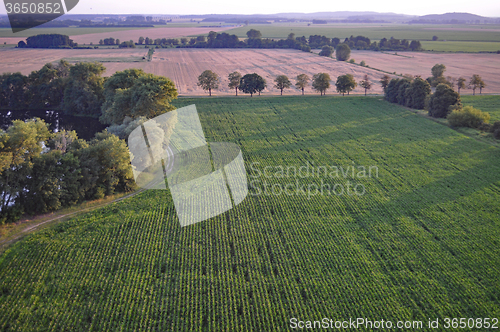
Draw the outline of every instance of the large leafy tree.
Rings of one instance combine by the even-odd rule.
[[[210,97],[213,89],[218,89],[220,80],[219,76],[214,72],[210,70],[206,70],[198,77],[198,81],[197,85],[201,87],[202,87],[202,89],[206,91],[207,91],[208,89]]]
[[[247,36],[250,39],[260,39],[262,36],[261,32],[257,30],[253,29],[250,30],[246,32]]]
[[[47,64],[38,71],[33,71],[28,77],[28,95],[27,100],[29,100],[29,106],[33,108],[58,107],[63,101],[64,95],[63,93],[71,65],[62,59],[57,65],[50,63]]]
[[[446,117],[450,112],[452,107],[459,108],[461,107],[461,102],[460,95],[452,89],[452,88],[445,84],[440,84],[436,87],[436,91],[431,96],[429,103],[429,115],[433,117],[442,118]]]
[[[320,95],[325,95],[326,91],[330,86],[330,77],[328,73],[318,73],[313,76],[312,80],[312,86],[314,90],[320,92]]]
[[[274,81],[275,82],[275,86],[274,87],[280,90],[282,96],[282,94],[284,89],[286,89],[290,88],[292,84],[289,79],[286,75],[280,75],[276,77]]]
[[[72,114],[98,116],[101,114],[101,106],[104,101],[103,87],[104,79],[101,75],[106,70],[102,63],[94,62],[96,63],[78,63],[70,68],[68,80],[64,93],[64,104],[63,108],[66,114]]]
[[[251,97],[252,97],[254,93],[258,92],[260,96],[260,92],[264,90],[266,86],[266,81],[259,75],[255,73],[251,73],[253,74],[247,74],[242,77],[240,81],[239,89],[243,92],[246,93],[250,93]]]
[[[337,45],[336,50],[336,59],[339,61],[345,61],[349,60],[351,52],[351,50],[348,44],[344,43],[341,43]]]
[[[170,103],[178,94],[174,83],[168,78],[145,73],[140,70],[128,70],[130,71],[118,72],[111,77],[106,85],[106,101],[103,107],[102,115],[100,121],[107,124],[121,125],[126,117],[133,119],[141,117],[150,118],[154,117],[175,109]]]
[[[239,72],[235,71],[235,72],[230,73],[228,77],[229,81],[228,87],[231,89],[235,89],[236,97],[238,94],[238,90],[240,82],[242,76]]]
[[[297,81],[295,85],[298,90],[299,88],[302,92],[302,95],[304,95],[304,90],[305,88],[308,84],[310,79],[308,75],[304,74],[299,74],[296,79]]]
[[[357,84],[354,78],[351,74],[345,74],[347,75],[342,75],[338,77],[335,86],[336,84],[336,90],[344,96],[345,93],[348,93],[353,90],[357,85]]]

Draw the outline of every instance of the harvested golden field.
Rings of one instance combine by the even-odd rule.
[[[445,76],[450,76],[455,79],[459,77],[464,77],[468,81],[473,74],[477,74],[482,77],[487,86],[483,91],[485,93],[500,93],[500,60],[500,54],[486,53],[465,53],[461,54],[455,53],[433,53],[411,52],[402,52],[397,55],[385,53],[369,51],[353,51],[351,55],[358,62],[363,60],[371,67],[399,74],[404,74],[419,75],[425,78],[431,76],[431,68],[436,64],[444,64],[446,67]],[[461,92],[465,94],[472,94],[472,90],[462,90]]]
[[[0,72],[10,72],[19,71],[27,75],[33,70],[40,69],[45,63],[58,61],[63,58],[71,62],[80,61],[102,61],[107,69],[104,75],[109,76],[115,72],[131,68],[140,68],[147,72],[168,77],[174,81],[181,95],[207,95],[197,84],[197,77],[205,70],[210,69],[217,73],[221,78],[220,90],[212,92],[216,95],[231,95],[235,91],[229,91],[227,75],[235,70],[243,74],[256,72],[267,80],[268,87],[263,94],[279,94],[279,90],[273,88],[273,80],[278,75],[287,75],[295,85],[294,78],[303,72],[311,77],[315,74],[321,72],[329,73],[333,81],[328,94],[336,93],[334,84],[337,76],[349,73],[359,82],[366,73],[373,82],[371,93],[383,93],[378,81],[382,74],[374,70],[343,62],[309,53],[293,50],[257,50],[235,49],[156,49],[152,62],[127,62],[142,58],[146,53],[146,49],[142,48],[131,49],[52,50],[44,49],[20,49],[0,50],[2,60],[0,64]],[[299,90],[293,89],[284,90],[284,95],[300,94]],[[304,93],[315,93],[309,85]],[[363,89],[359,87],[353,93],[364,93]]]
[[[273,80],[278,75],[287,75],[295,83],[295,78],[298,74],[305,73],[311,77],[315,74],[321,72],[329,73],[332,79],[332,87],[326,92],[330,94],[335,93],[335,81],[337,76],[349,73],[353,75],[358,83],[366,73],[374,85],[369,93],[383,93],[378,82],[383,73],[375,70],[309,53],[294,50],[236,49],[157,49],[151,62],[140,61],[147,51],[143,48],[130,49],[55,50],[45,49],[0,49],[0,72],[12,72],[19,71],[26,74],[39,69],[47,62],[56,62],[63,58],[73,63],[79,61],[102,61],[107,69],[104,75],[109,76],[115,72],[130,68],[140,68],[147,72],[168,77],[174,81],[181,95],[207,95],[197,84],[197,77],[206,69],[214,70],[221,78],[220,90],[212,92],[216,95],[230,95],[235,92],[229,90],[227,77],[230,72],[237,71],[243,74],[255,72],[264,77],[269,85],[263,94],[279,94],[279,90],[273,88]],[[500,93],[500,82],[496,79],[500,74],[500,56],[495,54],[447,54],[405,53],[401,56],[369,51],[353,51],[352,56],[358,64],[362,59],[371,67],[397,73],[419,75],[425,78],[429,76],[431,67],[438,62],[448,66],[445,74],[457,78],[461,76],[468,78],[474,73],[482,76],[487,85],[484,93]],[[298,90],[292,88],[284,91],[286,95],[301,94]],[[363,89],[358,86],[353,93],[364,93]],[[309,94],[314,93],[310,85],[305,92]],[[463,93],[472,93],[471,89]]]
[[[221,28],[211,27],[169,27],[165,28],[158,28],[136,29],[121,31],[88,34],[71,36],[71,39],[79,44],[88,44],[91,42],[98,45],[99,40],[111,37],[123,41],[133,40],[134,42],[138,41],[139,37],[149,37],[150,39],[163,38],[177,38],[190,36],[207,34],[211,31],[220,32],[231,29],[233,27],[225,27]]]
[[[79,28],[76,32],[85,31],[97,31],[94,33],[74,34],[64,32],[68,29],[52,29],[48,31],[40,31],[40,33],[56,33],[70,35],[71,39],[79,44],[90,44],[91,42],[97,45],[99,40],[111,37],[123,41],[133,40],[134,42],[138,41],[139,37],[148,37],[152,39],[161,38],[177,38],[196,35],[208,34],[208,32],[213,31],[219,32],[235,28],[233,27],[167,27],[163,28],[136,28],[122,29],[116,28],[120,31],[114,31],[102,32],[106,28]],[[0,37],[0,43],[15,44],[22,40],[25,41],[27,37],[19,36],[8,36]],[[75,31],[75,29],[71,29],[70,31]]]

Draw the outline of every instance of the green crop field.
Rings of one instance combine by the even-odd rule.
[[[421,43],[423,49],[428,50],[443,52],[495,52],[500,51],[500,42],[475,42],[453,41],[423,41]]]
[[[500,95],[482,95],[484,96],[478,95],[475,96],[471,95],[462,95],[461,97],[463,105],[470,105],[481,110],[489,113],[491,117],[490,124],[496,121],[500,121]]]
[[[445,318],[500,318],[500,151],[498,147],[475,140],[378,97],[301,97],[257,97],[179,99],[175,103],[177,107],[196,104],[208,142],[234,142],[242,148],[249,184],[249,195],[240,205],[217,217],[183,228],[179,224],[169,191],[146,191],[128,199],[37,232],[16,243],[0,256],[0,331],[290,331],[290,319],[319,320],[325,317],[343,321],[360,317],[372,320],[421,321],[426,331],[428,319],[439,319],[440,325],[435,331],[451,331],[444,328]],[[308,165],[343,168],[339,177],[323,174],[279,177],[279,166],[300,168]],[[306,190],[326,183],[338,186],[335,192]],[[379,172],[363,178],[358,172],[362,166],[375,167]],[[339,191],[349,183],[359,186],[356,194]],[[286,193],[278,191],[290,184],[294,188]],[[350,167],[356,167],[356,174],[350,174]]]
[[[423,41],[431,41],[435,34],[440,40],[453,41],[467,41],[500,42],[500,27],[497,25],[488,25],[483,28],[467,25],[423,25],[379,24],[342,24],[314,25],[308,26],[305,24],[289,23],[291,24],[276,24],[254,25],[245,26],[225,31],[228,33],[235,34],[239,37],[246,38],[246,32],[252,28],[261,31],[264,38],[285,38],[291,33],[295,33],[296,37],[303,36],[309,37],[311,35],[324,35],[331,38],[336,37],[343,39],[352,35],[362,35],[374,40],[393,37],[399,39],[406,39],[410,40],[415,39]]]

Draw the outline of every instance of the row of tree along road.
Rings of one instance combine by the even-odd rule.
[[[267,86],[266,80],[256,73],[242,75],[237,71],[229,74],[228,77],[229,82],[228,87],[235,90],[236,97],[239,90],[252,96],[256,93],[260,94]],[[311,83],[314,90],[324,95],[331,85],[331,79],[329,73],[319,73],[312,76],[312,80],[307,74],[301,74],[296,77],[295,88],[301,91],[303,96],[306,87]],[[213,91],[219,89],[220,81],[220,77],[214,72],[210,70],[205,70],[198,78],[198,84],[203,90],[208,91],[211,97]],[[351,74],[338,76],[335,84],[337,92],[344,94],[354,90],[358,84]],[[284,90],[291,88],[293,84],[286,75],[278,75],[274,80],[274,88],[279,89],[282,96]],[[368,89],[371,89],[372,85],[367,74],[363,80],[358,83],[365,89],[365,96]]]

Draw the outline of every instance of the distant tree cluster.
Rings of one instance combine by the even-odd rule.
[[[55,34],[43,34],[27,37],[26,42],[22,41],[18,42],[18,47],[23,48],[72,48],[77,46],[77,43],[74,43],[67,35]]]
[[[68,207],[86,200],[99,199],[115,193],[131,191],[135,185],[129,159],[129,152],[125,142],[117,137],[106,132],[96,134],[96,138],[89,142],[79,139],[74,131],[62,131],[55,133],[50,132],[43,120],[35,119],[27,122],[17,120],[5,131],[0,132],[0,192],[0,224],[17,221],[23,213],[33,214],[50,212],[64,207]]]
[[[377,50],[404,51],[410,50],[413,51],[418,51],[422,50],[421,44],[419,40],[414,40],[410,41],[405,39],[400,40],[393,37],[389,38],[391,39],[382,38],[379,43]]]

